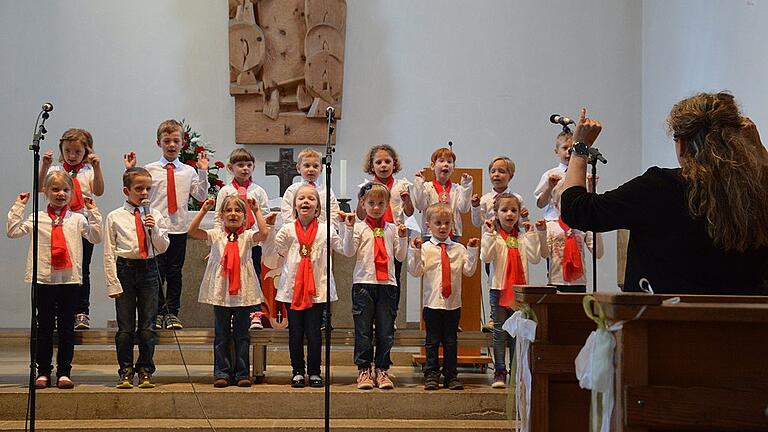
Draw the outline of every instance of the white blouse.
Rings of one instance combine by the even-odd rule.
[[[549,276],[549,283],[557,285],[587,285],[586,269],[589,260],[584,251],[585,244],[590,253],[594,253],[592,237],[592,233],[585,233],[579,230],[573,230],[577,243],[582,261],[585,271],[581,278],[572,281],[566,282],[563,277],[562,268],[562,261],[565,245],[565,233],[557,221],[547,221],[546,239],[542,249],[542,257],[546,257],[550,258]],[[597,235],[597,257],[601,259],[603,252],[603,245],[602,236],[599,232]]]
[[[422,277],[423,291],[423,306],[432,309],[454,310],[460,308],[462,304],[461,300],[462,274],[468,277],[473,275],[476,269],[478,254],[478,247],[465,248],[462,244],[449,239],[445,241],[451,269],[451,295],[447,298],[442,298],[442,258],[440,242],[433,237],[428,241],[423,243],[422,248],[411,248],[408,260],[408,272],[415,277]]]
[[[207,231],[207,244],[212,246],[205,271],[200,287],[198,302],[217,306],[234,307],[250,306],[261,304],[264,300],[254,268],[251,256],[251,250],[254,245],[253,238],[254,234],[258,232],[258,228],[246,231],[238,237],[237,241],[240,257],[240,292],[236,295],[230,295],[228,291],[229,285],[228,277],[222,271],[221,260],[228,242],[226,232],[218,227]]]
[[[497,231],[484,233],[481,242],[481,258],[483,262],[492,263],[491,289],[502,290],[504,283],[504,277],[507,255],[507,247],[505,242],[501,235]],[[528,266],[528,261],[532,264],[537,264],[541,258],[541,245],[546,242],[546,231],[538,231],[534,229],[518,236],[518,247],[526,280],[530,284]]]
[[[384,241],[388,257],[388,280],[381,281],[376,278],[375,259],[375,238],[372,229],[364,222],[358,222],[351,228],[344,224],[340,224],[344,236],[343,247],[343,254],[348,257],[357,256],[353,273],[353,283],[377,284],[386,285],[397,285],[394,267],[394,259],[405,261],[408,237],[398,237],[397,225],[385,222],[384,231]],[[352,235],[344,235],[351,231]]]
[[[281,217],[284,223],[293,223],[296,219],[294,213],[293,202],[296,191],[302,186],[310,184],[304,180],[295,183],[288,187],[283,195],[281,206]],[[321,211],[318,220],[321,224],[327,220],[326,197],[326,189],[323,184],[321,179],[315,182],[320,199],[320,205]],[[331,198],[331,220],[335,227],[340,209],[337,199],[333,191],[330,190]]]
[[[82,168],[78,172],[77,176],[77,180],[80,184],[82,196],[87,198],[95,199],[92,192],[92,187],[94,179],[94,170],[90,164],[84,164]],[[56,171],[64,171],[63,165],[53,165],[48,169],[48,173]]]
[[[449,195],[449,205],[453,211],[453,234],[456,236],[462,236],[462,221],[461,214],[469,212],[471,207],[471,201],[473,180],[469,180],[462,184],[452,183]],[[432,182],[425,182],[422,177],[416,177],[413,185],[411,189],[414,206],[419,210],[423,212],[431,205],[439,202],[439,196]],[[430,235],[427,225],[426,217],[422,216],[422,231],[423,235]]]
[[[487,229],[484,222],[489,219],[495,218],[494,203],[495,198],[499,193],[492,191],[481,196],[479,205],[471,208],[471,220],[474,226],[481,228],[481,232],[484,233]],[[504,192],[511,193],[517,197],[521,204],[521,211],[524,206],[523,199],[521,195],[510,191],[509,188]],[[521,215],[520,220],[523,221],[528,221],[528,217],[524,218]]]
[[[262,215],[267,216],[270,212],[269,204],[268,203],[269,199],[265,190],[260,186],[251,181],[251,183],[246,191],[247,198],[254,199],[261,209]],[[220,189],[217,195],[214,220],[214,228],[221,228],[220,210],[223,204],[223,199],[228,196],[239,195],[238,192],[233,185],[227,184]],[[257,230],[255,222],[252,228]]]

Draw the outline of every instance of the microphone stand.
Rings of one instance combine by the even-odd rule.
[[[327,257],[326,262],[326,296],[324,325],[325,331],[325,381],[324,404],[324,432],[330,432],[330,381],[331,373],[330,369],[331,357],[331,334],[332,330],[331,323],[330,285],[332,269],[331,268],[331,258],[332,254],[331,241],[331,188],[332,158],[335,151],[335,146],[332,142],[332,136],[335,130],[335,116],[333,107],[328,107],[326,111],[327,119],[327,130],[326,153],[323,159],[325,166],[325,179],[326,197],[325,201],[326,217],[326,253]]]
[[[589,153],[588,162],[591,166],[591,172],[592,176],[591,180],[592,192],[596,194],[597,164],[598,160],[604,164],[607,164],[607,160],[605,159],[597,148],[589,147]],[[593,271],[592,274],[593,278],[592,293],[597,291],[597,237],[597,232],[592,231],[593,239],[592,262]]]
[[[37,116],[32,142],[28,149],[33,152],[33,186],[31,195],[33,220],[32,239],[32,245],[31,306],[30,335],[30,369],[27,408],[27,419],[29,423],[29,431],[35,432],[36,394],[35,382],[37,370],[36,366],[38,331],[37,310],[38,302],[38,285],[37,281],[38,271],[38,241],[39,219],[38,215],[39,205],[38,201],[40,148],[40,141],[44,140],[47,131],[44,125],[49,116],[49,111],[43,110]]]

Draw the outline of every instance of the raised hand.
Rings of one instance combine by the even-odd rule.
[[[402,189],[399,194],[403,202],[409,201],[411,200],[409,192],[410,191],[406,188]]]
[[[526,232],[531,231],[533,228],[533,226],[530,222],[526,221],[527,222],[522,222],[523,231]]]
[[[126,169],[134,168],[136,165],[137,160],[135,152],[131,152],[124,154],[123,159],[124,157],[124,164]]]
[[[355,213],[351,213],[351,212],[345,214],[345,222],[348,227],[353,227],[355,223],[356,216]]]
[[[461,178],[461,182],[463,186],[467,186],[473,179],[473,178],[470,174],[466,173],[463,173]]]
[[[203,203],[201,207],[200,211],[205,212],[209,211],[211,208],[215,207],[215,199],[211,198],[207,198]]]
[[[478,238],[474,237],[472,238],[470,238],[467,243],[467,246],[472,247],[477,247],[480,245],[480,241]]]
[[[17,204],[21,204],[26,205],[30,197],[30,193],[28,192],[22,192],[17,196],[16,201]]]
[[[196,165],[198,169],[202,170],[207,171],[209,166],[209,161],[206,153],[205,152],[201,152],[198,157],[198,159]]]
[[[423,243],[423,241],[421,237],[415,237],[411,243],[412,247],[416,249],[421,249],[421,247]]]
[[[553,174],[548,177],[548,183],[550,188],[554,188],[561,179],[561,176],[554,174]]]
[[[416,177],[424,179],[423,178],[423,174],[424,170],[423,169],[419,169],[414,175]]]
[[[601,123],[597,120],[591,119],[586,116],[587,112],[586,108],[582,108],[573,135],[573,143],[582,142],[588,146],[591,147],[601,131],[602,127]]]
[[[397,229],[398,227],[398,236],[402,238],[407,236],[407,228],[405,224],[398,224]]]
[[[494,219],[488,219],[483,223],[485,223],[486,231],[492,233],[493,233],[496,231]]]
[[[529,214],[529,211],[527,207],[523,207],[520,211],[520,216],[523,218],[528,218]]]
[[[274,225],[276,220],[277,214],[278,213],[274,213],[270,212],[265,218],[265,223],[268,225]]]
[[[247,198],[247,202],[250,209],[255,213],[259,212],[261,210],[257,202],[254,198]]]
[[[546,231],[546,221],[542,219],[540,219],[536,221],[535,226],[538,231]]]
[[[50,148],[44,152],[43,156],[42,161],[44,165],[51,165],[53,161],[53,152]]]
[[[471,203],[472,207],[478,207],[480,204],[480,196],[477,194],[473,194],[471,199]]]
[[[94,168],[98,168],[100,164],[100,158],[97,154],[93,153],[90,153],[87,158],[87,162]]]
[[[96,206],[95,202],[92,198],[88,197],[83,197],[84,204],[85,206],[88,210],[92,210],[96,208]]]

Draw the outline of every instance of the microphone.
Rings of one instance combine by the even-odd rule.
[[[554,124],[559,124],[565,127],[569,125],[570,124],[574,124],[574,122],[571,118],[563,116],[559,114],[552,114],[550,117],[550,122]]]
[[[326,117],[329,122],[333,122],[335,119],[335,111],[333,107],[331,106],[329,106],[326,110]]]
[[[142,206],[141,211],[144,216],[151,214],[150,211],[150,200],[146,199],[145,199],[140,202],[141,206]],[[146,229],[151,230],[151,227]]]
[[[50,102],[45,102],[42,106],[42,111],[47,113],[53,111],[54,108],[52,103]]]

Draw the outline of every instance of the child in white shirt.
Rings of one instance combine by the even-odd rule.
[[[308,148],[301,151],[298,156],[296,168],[301,177],[301,181],[293,184],[287,188],[283,195],[281,206],[281,218],[284,224],[293,223],[296,219],[293,206],[295,194],[300,186],[309,185],[316,187],[322,205],[326,204],[326,192],[331,194],[330,222],[335,224],[340,211],[338,202],[334,193],[332,190],[327,190],[324,184],[324,180],[321,175],[323,169],[320,152]],[[326,211],[324,208],[320,213],[318,218],[319,223],[323,223],[328,220]]]
[[[569,131],[563,131],[558,134],[556,138],[554,152],[560,162],[557,166],[545,172],[542,176],[534,192],[537,208],[544,208],[544,219],[548,221],[555,221],[559,218],[560,212],[556,206],[551,194],[552,190],[560,180],[565,178],[565,173],[567,169],[570,158],[570,149],[573,144],[572,133]]]

